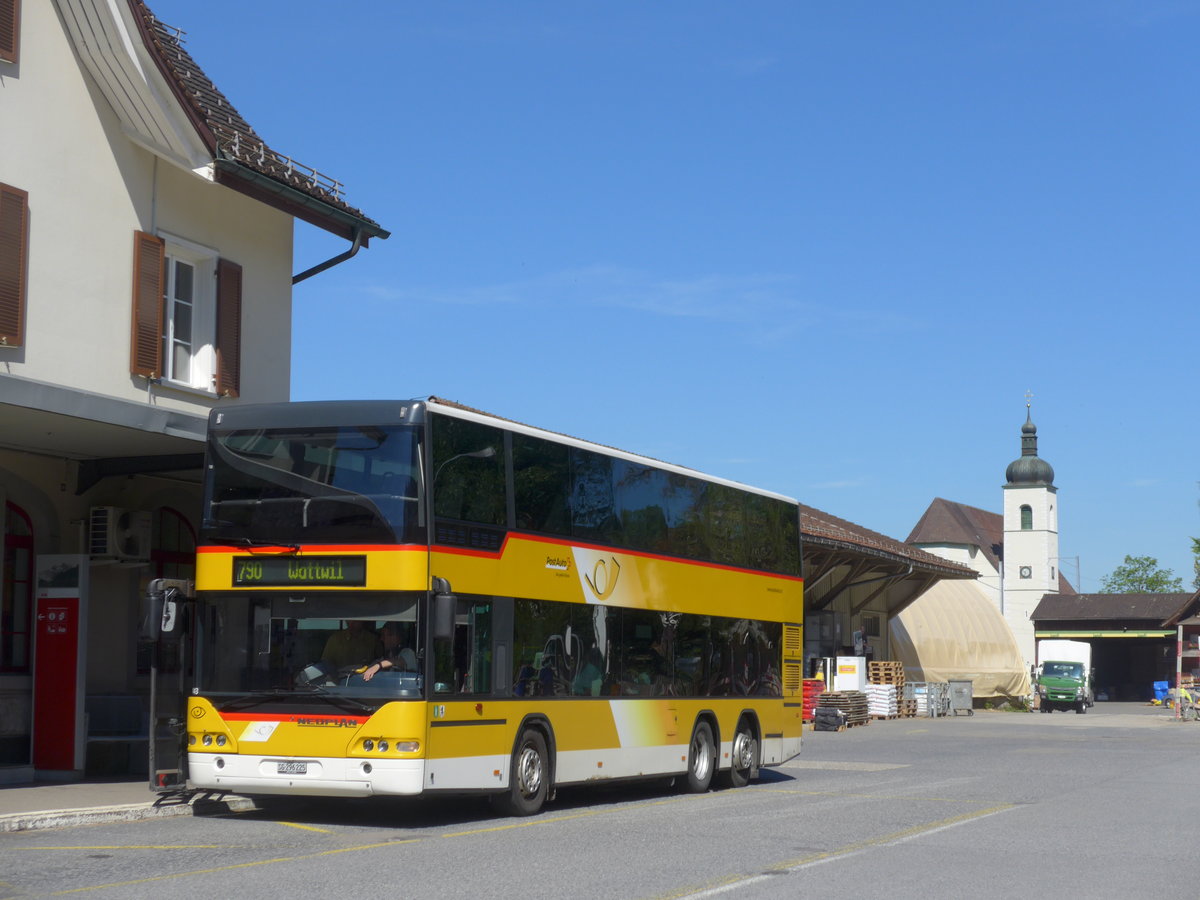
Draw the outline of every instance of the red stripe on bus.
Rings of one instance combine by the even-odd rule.
[[[690,565],[733,572],[759,575],[802,583],[804,576],[796,576],[679,557],[631,550],[617,547],[577,542],[566,542],[562,539],[529,534],[517,534],[515,539],[538,543],[549,544],[566,549],[578,548],[608,553],[617,553],[638,558]],[[432,545],[432,549],[437,552],[487,559],[499,560],[504,554],[508,544],[513,535],[510,533],[506,535],[499,551],[485,551],[439,544]]]
[[[198,545],[196,553],[247,553],[252,555],[256,553],[334,553],[357,552],[428,552],[429,546],[422,544],[386,545],[336,544],[300,545],[298,550],[295,545],[265,545],[261,546],[227,545]]]
[[[298,553],[393,552],[425,552],[431,550],[441,553],[491,560],[501,560],[514,534],[507,533],[499,551],[487,551],[441,544],[370,545],[356,544],[335,545],[331,544],[303,545],[297,550],[290,546],[257,546],[205,545],[197,548],[197,553]],[[803,576],[793,575],[666,555],[582,542],[567,542],[562,539],[529,534],[516,534],[515,539],[536,543],[547,544],[566,549],[577,548],[600,552],[615,553],[633,557],[695,566],[738,573],[752,574],[800,583],[804,581]]]

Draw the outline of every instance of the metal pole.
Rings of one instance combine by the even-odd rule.
[[[1176,672],[1175,695],[1175,718],[1179,721],[1182,717],[1182,708],[1181,704],[1182,700],[1182,670],[1183,648],[1183,630],[1182,621],[1177,626],[1177,657]]]

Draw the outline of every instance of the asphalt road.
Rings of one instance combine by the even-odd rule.
[[[480,801],[316,801],[272,803],[259,811],[220,817],[186,817],[0,835],[0,898],[62,895],[101,898],[221,896],[375,898],[688,898],[692,897],[951,898],[1179,896],[1196,893],[1191,839],[1200,815],[1200,791],[1195,788],[1200,746],[1200,723],[1175,723],[1159,710],[1124,704],[1102,704],[1085,716],[981,712],[972,717],[883,721],[837,733],[807,733],[803,755],[748,788],[690,796],[653,784],[566,791],[537,818],[499,819]]]

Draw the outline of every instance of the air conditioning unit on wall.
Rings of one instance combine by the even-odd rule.
[[[106,557],[127,560],[148,560],[150,555],[152,520],[152,513],[144,511],[131,511],[113,507],[92,507],[90,512],[88,534],[88,554],[93,557]]]

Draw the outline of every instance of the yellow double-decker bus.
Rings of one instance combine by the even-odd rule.
[[[560,786],[610,779],[674,777],[691,792],[707,791],[716,777],[736,787],[798,753],[801,739],[802,587],[798,503],[786,497],[520,424],[433,397],[421,400],[250,405],[215,411],[210,417],[194,605],[187,617],[191,655],[186,716],[186,777],[193,788],[242,793],[353,796],[475,792],[490,795],[499,809],[517,815],[535,814]]]

